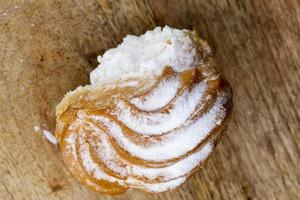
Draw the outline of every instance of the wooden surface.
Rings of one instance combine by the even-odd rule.
[[[108,0],[60,0],[46,1],[39,0],[18,1],[0,0],[0,7],[0,199],[74,200],[104,200],[113,199],[120,200],[135,199],[139,200],[164,199],[170,200],[181,199],[291,199],[300,199],[300,37],[300,2],[296,0],[168,0],[122,0],[118,1]],[[200,35],[215,48],[216,58],[221,65],[224,73],[231,83],[234,91],[234,112],[227,133],[214,154],[201,170],[180,188],[174,191],[156,195],[147,194],[132,190],[121,196],[111,197],[97,194],[88,190],[71,177],[64,166],[58,149],[43,138],[41,134],[33,131],[33,126],[39,126],[54,132],[55,122],[54,111],[56,105],[66,92],[88,82],[88,74],[96,65],[96,56],[109,48],[116,46],[126,34],[140,34],[157,25],[166,24],[180,28],[195,28],[200,31]]]

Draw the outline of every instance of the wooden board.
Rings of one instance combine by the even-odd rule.
[[[79,200],[83,199],[94,200],[114,199],[119,200],[135,199],[140,200],[163,199],[173,200],[180,199],[300,199],[300,46],[300,0],[259,0],[251,1],[229,0],[122,0],[118,1],[106,0],[55,0],[51,1],[33,0],[1,0],[0,7],[0,198],[5,200],[20,199],[54,200],[61,199]],[[113,197],[97,194],[88,190],[71,177],[64,166],[58,149],[33,130],[34,125],[54,132],[55,122],[54,112],[56,105],[67,91],[88,83],[88,74],[96,65],[96,55],[118,44],[126,34],[140,34],[156,26],[165,24],[180,28],[196,28],[200,33],[216,50],[216,58],[221,65],[224,73],[231,83],[234,91],[234,112],[228,131],[214,154],[201,170],[180,188],[174,191],[156,195],[148,194],[132,190],[121,196]]]

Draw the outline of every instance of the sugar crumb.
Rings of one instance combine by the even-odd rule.
[[[35,132],[39,132],[40,131],[40,127],[36,126],[34,126],[34,130]]]
[[[58,142],[56,138],[53,134],[53,133],[47,130],[43,129],[42,129],[38,126],[34,126],[33,128],[36,133],[42,133],[45,138],[51,143],[55,145],[59,143]]]
[[[48,138],[48,141],[55,145],[58,143],[57,139],[55,137],[52,132],[45,130],[43,130],[43,135],[44,135],[47,140]]]

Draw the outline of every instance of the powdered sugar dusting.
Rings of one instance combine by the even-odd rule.
[[[146,183],[133,177],[129,176],[124,180],[119,179],[111,176],[105,173],[92,159],[88,145],[84,139],[80,136],[79,137],[80,144],[79,147],[79,154],[81,158],[84,167],[92,176],[98,180],[104,180],[112,182],[116,182],[124,186],[129,185],[135,188],[143,189],[146,190],[154,192],[159,192],[164,191],[175,188],[176,187],[180,185],[186,180],[186,176],[176,178],[171,180],[158,183]],[[158,171],[160,169],[153,168],[149,168],[150,172],[152,170]],[[152,174],[153,178],[156,173],[157,176],[158,172],[154,172],[155,174]],[[205,149],[205,151],[209,150],[206,154],[211,150],[209,149]],[[168,169],[163,169],[163,171],[165,170],[166,171]],[[159,173],[162,174],[163,172]]]
[[[198,84],[193,88],[191,93],[187,88],[184,93],[172,102],[172,108],[166,113],[137,113],[133,111],[130,105],[127,105],[123,102],[119,102],[116,106],[116,117],[127,126],[131,129],[141,134],[150,135],[154,135],[169,131],[179,126],[187,120],[195,110],[196,106],[200,103],[201,104],[204,93],[207,87],[207,83],[203,81]]]
[[[178,186],[179,186],[184,183],[184,182],[186,179],[186,177],[181,177],[177,179],[175,179],[167,182],[153,183],[155,184],[145,183],[143,182],[133,178],[128,178],[128,182],[132,187],[137,188],[144,189],[144,190],[157,193],[173,189]]]
[[[91,145],[94,149],[98,158],[101,159],[106,166],[116,173],[122,176],[127,176],[131,173],[127,170],[131,170],[126,166],[128,166],[127,162],[119,157],[117,153],[115,151],[111,146],[105,133],[93,124],[90,124],[90,125],[92,129],[91,134],[97,138],[96,140],[95,137],[90,139],[89,141]]]
[[[181,176],[187,174],[197,166],[204,160],[206,159],[211,152],[213,148],[213,146],[209,141],[209,143],[205,145],[202,149],[195,153],[194,153],[186,158],[179,161],[174,164],[164,168],[148,168],[136,166],[133,166],[131,170],[133,174],[137,174],[141,176],[144,176],[150,179],[154,179],[161,176],[163,181],[173,179]]]
[[[80,165],[83,170],[93,179],[100,181],[105,181],[126,187],[128,186],[153,192],[160,192],[172,189],[182,184],[191,173],[194,170],[210,155],[214,146],[213,139],[204,142],[218,125],[221,125],[226,116],[226,113],[223,106],[228,99],[224,92],[215,92],[216,96],[212,96],[207,92],[208,88],[208,82],[204,80],[198,83],[194,83],[189,87],[181,87],[178,93],[179,86],[175,87],[174,91],[175,95],[170,95],[169,100],[166,104],[166,111],[160,110],[149,112],[140,111],[133,107],[129,102],[117,100],[116,106],[104,114],[92,114],[83,110],[77,111],[77,118],[74,123],[70,124],[69,128],[81,127],[79,131],[72,133],[78,139],[66,137],[65,141],[70,145],[68,154],[77,157],[77,161],[73,163],[70,167],[76,169],[76,165]],[[154,105],[151,95],[155,96],[155,99],[159,97],[155,90],[144,96],[145,100],[138,103],[142,103],[146,102]],[[145,162],[154,162],[158,164],[154,167],[151,165],[142,165],[131,161],[128,157],[134,157]],[[138,140],[147,138],[151,140],[146,144],[137,142]],[[164,127],[163,123],[175,123],[170,125]],[[135,133],[124,132],[130,129]],[[164,92],[165,86],[159,92]],[[211,101],[211,104],[207,104],[206,101]],[[153,127],[157,132],[152,131]]]
[[[163,107],[167,105],[171,100],[171,99],[175,97],[177,91],[180,84],[180,80],[177,78],[173,78],[170,80],[165,80],[160,83],[151,93],[146,95],[146,96],[134,98],[130,100],[130,104],[131,103],[135,106],[141,110],[146,111],[152,111]]]
[[[166,167],[156,168],[149,168],[137,165],[134,165],[118,156],[117,152],[113,149],[109,143],[108,139],[102,131],[96,126],[91,124],[92,134],[100,138],[99,140],[91,139],[89,141],[92,146],[96,149],[97,156],[105,163],[107,167],[114,171],[123,176],[133,176],[145,177],[151,180],[161,177],[161,181],[168,181],[182,176],[188,174],[192,170],[204,160],[205,160],[212,150],[213,144],[209,142],[200,150],[181,160],[172,165]]]
[[[106,174],[91,158],[89,147],[88,145],[82,137],[83,134],[82,133],[79,137],[80,145],[77,145],[80,147],[79,152],[76,152],[81,156],[82,160],[83,167],[85,167],[88,172],[92,174],[93,177],[99,180],[104,180],[113,182],[117,182],[120,184],[124,185],[124,181],[122,181]],[[81,129],[80,131],[82,131]]]
[[[221,95],[216,101],[212,108],[208,112],[198,119],[193,123],[167,134],[161,142],[155,143],[151,145],[146,148],[135,144],[125,137],[121,127],[114,122],[107,118],[100,116],[91,116],[92,119],[100,122],[104,124],[107,128],[108,133],[127,151],[131,154],[145,160],[154,161],[161,161],[178,157],[185,154],[197,146],[212,130],[215,126],[219,118],[224,118],[225,116],[221,109],[221,102],[223,98]]]

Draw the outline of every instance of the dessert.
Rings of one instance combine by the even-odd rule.
[[[70,172],[82,183],[94,191],[107,194],[121,194],[130,188],[134,188],[153,193],[168,191],[184,183],[189,176],[199,168],[212,152],[221,137],[230,115],[232,106],[231,100],[232,94],[230,86],[220,73],[210,48],[207,43],[200,39],[195,31],[173,29],[169,27],[157,28],[140,36],[127,36],[117,48],[108,51],[98,59],[100,64],[91,74],[91,85],[79,87],[66,95],[57,107],[57,125],[56,134],[64,160]]]

